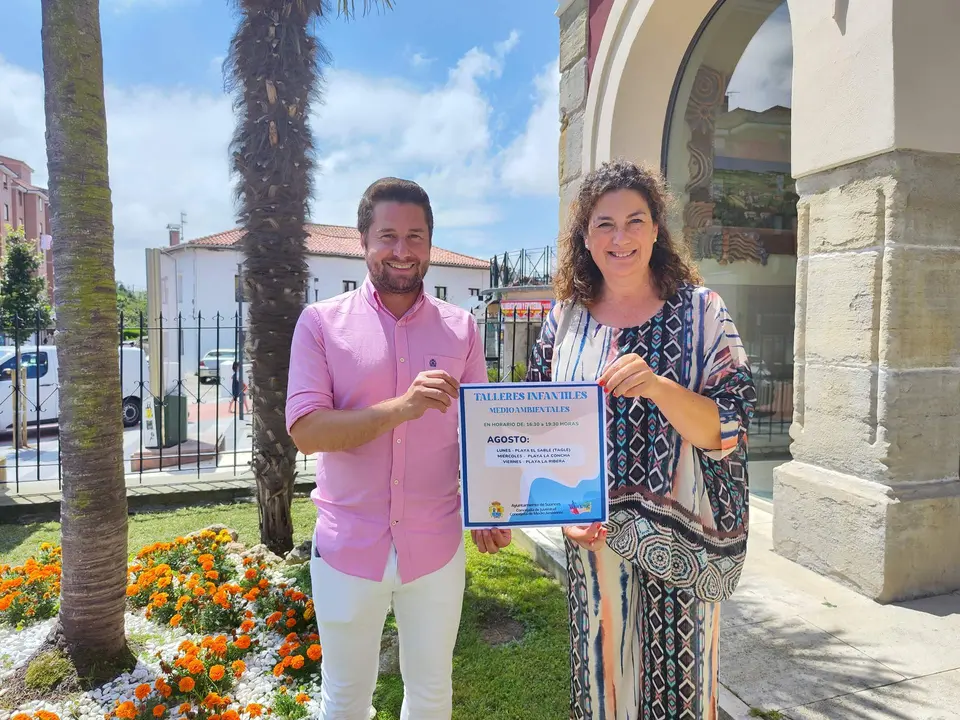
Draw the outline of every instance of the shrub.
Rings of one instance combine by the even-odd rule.
[[[0,623],[21,628],[30,623],[45,620],[55,616],[59,608],[60,582],[62,570],[61,559],[61,549],[48,543],[42,543],[36,558],[30,558],[21,566],[13,567],[6,565],[0,565]]]
[[[178,538],[171,543],[156,543],[143,549],[137,555],[137,562],[129,567],[127,595],[132,606],[145,609],[146,617],[162,624],[183,628],[194,633],[231,631],[240,625],[248,603],[257,601],[270,585],[262,574],[264,566],[254,567],[249,558],[241,578],[236,564],[228,558],[224,548],[231,538],[225,531],[215,535],[212,531],[204,531],[198,535],[188,538]]]

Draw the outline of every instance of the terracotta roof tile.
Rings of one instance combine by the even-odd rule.
[[[330,225],[306,224],[309,235],[307,239],[307,250],[309,254],[362,258],[359,230],[351,227]],[[431,253],[431,264],[438,265],[482,269],[489,269],[489,261],[458,253],[434,246]],[[243,231],[238,228],[229,231],[188,241],[180,246],[221,247],[231,247],[237,245],[243,237]]]

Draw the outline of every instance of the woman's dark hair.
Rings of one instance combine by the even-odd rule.
[[[434,225],[434,219],[431,205],[428,194],[420,185],[412,181],[387,176],[376,181],[367,188],[362,197],[358,209],[358,231],[365,237],[373,222],[374,208],[378,202],[392,202],[417,205],[423,209],[427,224],[428,236],[432,240]]]
[[[649,205],[653,221],[658,227],[657,239],[653,246],[650,266],[662,300],[668,300],[685,283],[697,285],[702,284],[702,277],[692,261],[687,246],[674,243],[667,226],[667,206],[669,195],[665,181],[659,172],[626,160],[617,160],[604,163],[584,178],[578,193],[569,210],[567,226],[560,238],[558,265],[554,283],[557,301],[568,300],[590,303],[598,298],[603,285],[603,277],[585,244],[589,220],[599,199],[607,193],[619,190],[633,190],[641,194]]]

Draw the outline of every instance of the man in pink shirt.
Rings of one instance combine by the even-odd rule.
[[[311,569],[317,623],[324,651],[320,720],[366,720],[376,715],[371,705],[377,677],[381,635],[391,601],[398,626],[401,671],[405,685],[402,720],[450,720],[452,709],[452,657],[460,620],[465,578],[463,535],[458,482],[458,394],[460,383],[487,382],[483,345],[475,320],[465,311],[424,293],[422,280],[429,266],[434,218],[428,196],[416,183],[387,177],[369,186],[358,207],[358,223],[369,276],[357,290],[308,306],[300,317],[292,344],[286,415],[288,431],[301,452],[317,455],[317,488],[311,493],[318,512]],[[486,531],[472,534],[481,552],[494,552],[510,543],[510,532]]]

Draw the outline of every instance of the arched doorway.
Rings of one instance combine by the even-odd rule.
[[[797,256],[797,197],[790,166],[792,50],[790,18],[786,0],[724,0],[709,13],[690,46],[675,83],[665,125],[661,164],[679,206],[675,223],[691,249],[708,286],[722,295],[736,322],[753,368],[758,394],[757,412],[750,433],[754,493],[771,496],[773,466],[789,459],[789,430],[793,415],[794,329]]]

